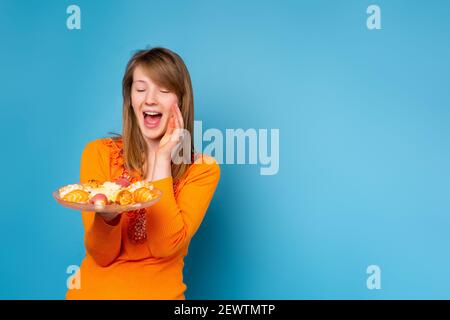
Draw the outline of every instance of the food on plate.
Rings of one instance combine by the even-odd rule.
[[[89,203],[91,203],[95,205],[107,205],[108,203],[108,199],[105,194],[99,193],[98,193],[89,199]]]
[[[97,180],[91,179],[92,180],[88,180],[88,182],[84,184],[92,188],[98,188],[101,184],[101,182]]]
[[[151,201],[155,196],[153,192],[149,188],[145,187],[141,187],[133,192],[133,197],[136,202],[144,202]]]
[[[63,200],[70,202],[87,203],[102,206],[106,206],[111,204],[126,205],[150,201],[156,198],[158,194],[154,191],[152,182],[140,181],[133,183],[124,178],[119,178],[113,182],[109,181],[101,182],[97,180],[88,180],[87,182],[78,184],[70,184],[58,189],[59,197]]]
[[[127,187],[130,185],[130,181],[125,178],[120,178],[116,180],[115,183],[121,186],[126,188]]]
[[[131,192],[133,193],[136,190],[140,188],[145,187],[151,190],[153,189],[153,184],[152,186],[151,182],[143,181],[138,181],[130,185],[127,189]]]
[[[129,191],[125,189],[126,190],[122,190],[117,194],[116,199],[116,203],[120,204],[121,205],[128,205],[133,203],[133,194]]]
[[[59,189],[59,194],[61,198],[64,198],[64,196],[72,191],[77,190],[83,190],[83,186],[78,184],[70,184],[68,185],[63,187]]]
[[[89,194],[87,191],[79,189],[75,189],[67,193],[63,196],[63,200],[71,202],[83,203],[89,200]]]

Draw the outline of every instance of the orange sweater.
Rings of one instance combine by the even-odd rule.
[[[79,270],[81,283],[81,289],[68,289],[65,299],[185,299],[186,286],[183,282],[183,260],[187,253],[189,242],[199,227],[215,191],[220,175],[220,168],[211,156],[200,155],[175,186],[171,177],[153,181],[154,186],[162,190],[163,194],[159,202],[149,208],[127,213],[123,213],[119,225],[111,226],[93,212],[81,212],[85,233],[84,238],[86,253]],[[127,173],[123,166],[122,141],[106,138],[93,141],[87,144],[81,157],[80,182],[83,183],[90,179],[102,181],[112,181]],[[136,180],[143,179],[139,176]]]

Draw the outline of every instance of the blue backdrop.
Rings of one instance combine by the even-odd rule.
[[[448,247],[450,240],[450,89],[450,5],[448,1],[375,1],[381,9],[381,30],[368,30],[366,9],[373,1],[71,1],[0,1],[0,36],[2,171],[0,298],[63,299],[66,291],[67,266],[80,263],[84,253],[80,213],[58,206],[50,193],[59,186],[78,180],[80,155],[87,142],[121,130],[121,80],[125,65],[134,50],[151,46],[165,46],[180,54],[189,68],[193,82],[196,106],[195,119],[203,121],[203,128],[280,129],[280,167],[277,175],[260,176],[258,165],[221,165],[221,180],[203,224],[191,244],[185,268],[186,298],[263,299],[335,299],[450,298],[450,254]],[[81,30],[68,30],[66,8],[73,3],[81,8]],[[366,285],[368,265],[381,267],[381,290],[369,290]]]

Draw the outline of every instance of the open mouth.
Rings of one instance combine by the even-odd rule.
[[[162,113],[149,111],[144,111],[146,112],[143,112],[144,119],[144,123],[146,127],[151,128],[155,128],[159,126],[162,115]]]

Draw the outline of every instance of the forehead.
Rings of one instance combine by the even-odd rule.
[[[133,81],[135,82],[139,81],[140,82],[146,82],[154,84],[156,84],[151,78],[147,71],[141,66],[139,65],[134,69],[133,74]]]

